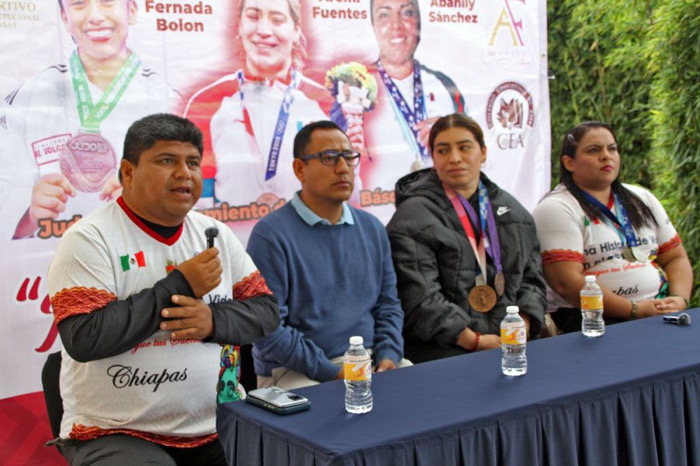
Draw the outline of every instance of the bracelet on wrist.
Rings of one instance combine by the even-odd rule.
[[[472,348],[471,347],[471,352],[475,352],[480,350],[481,344],[481,337],[482,333],[480,332],[475,332],[476,338],[475,342]]]
[[[683,296],[678,295],[674,294],[672,294],[668,296],[677,297],[679,297],[683,299],[686,305],[686,309],[690,309],[689,300]]]
[[[630,313],[629,320],[633,320],[637,319],[638,304],[634,301],[631,301],[632,304],[632,308]]]

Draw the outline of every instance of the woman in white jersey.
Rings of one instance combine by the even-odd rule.
[[[559,328],[564,332],[580,330],[579,293],[584,284],[584,275],[596,275],[604,295],[604,317],[607,323],[612,323],[687,309],[692,287],[693,276],[691,265],[680,239],[659,201],[646,189],[622,183],[619,178],[621,160],[612,126],[601,122],[584,122],[568,131],[564,138],[560,155],[560,184],[542,200],[534,212],[542,252],[545,276],[548,283],[548,307]]]

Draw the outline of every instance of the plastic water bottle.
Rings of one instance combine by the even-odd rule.
[[[582,334],[588,337],[597,337],[602,336],[605,332],[605,326],[603,318],[603,293],[596,281],[596,277],[588,274],[585,278],[585,284],[580,293],[580,301],[582,317]]]
[[[518,376],[526,374],[527,370],[526,342],[527,338],[525,321],[520,316],[518,306],[507,306],[507,314],[502,321],[500,326],[501,336],[502,360],[502,371],[504,375],[511,376]]]
[[[345,408],[349,413],[358,414],[369,412],[373,406],[373,399],[370,386],[372,374],[371,369],[371,358],[368,352],[363,345],[363,336],[354,336],[349,339],[350,346],[344,356],[344,376],[346,389],[345,396]]]

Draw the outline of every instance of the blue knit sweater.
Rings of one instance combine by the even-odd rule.
[[[397,297],[395,272],[393,267],[387,234],[382,224],[373,216],[361,210],[350,208],[355,224],[324,225],[319,223],[311,226],[300,217],[292,204],[288,204],[257,222],[248,243],[248,252],[279,302],[281,323],[277,331],[256,342],[253,350],[256,374],[269,376],[273,368],[282,366],[304,374],[313,380],[325,381],[334,380],[341,367],[331,363],[330,359],[341,355],[347,350],[349,337],[355,335],[363,335],[366,347],[372,347],[374,360],[390,359],[396,363],[403,357],[403,312]]]

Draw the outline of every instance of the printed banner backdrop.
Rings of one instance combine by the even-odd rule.
[[[550,186],[550,126],[546,47],[546,0],[418,0],[419,12],[409,0],[371,0],[376,15],[370,16],[370,0],[247,0],[241,10],[238,0],[120,0],[113,2],[77,2],[86,6],[63,13],[57,1],[19,0],[4,3],[0,16],[0,96],[0,157],[4,161],[0,181],[0,246],[3,262],[0,274],[0,400],[41,391],[40,373],[47,354],[61,349],[46,289],[46,273],[55,244],[68,226],[120,191],[115,176],[121,156],[124,133],[132,121],[150,113],[170,111],[194,120],[205,134],[205,194],[197,208],[227,223],[245,244],[256,220],[285,204],[300,186],[291,169],[293,136],[305,123],[330,118],[346,128],[355,148],[362,152],[352,201],[387,222],[393,213],[394,181],[414,169],[432,165],[424,144],[431,121],[442,115],[462,110],[477,120],[484,130],[488,154],[484,172],[531,211]],[[109,45],[133,51],[110,85],[99,80],[110,73],[94,65]],[[62,205],[41,203],[43,198],[59,198]],[[70,193],[56,180],[67,180],[74,189]]]

